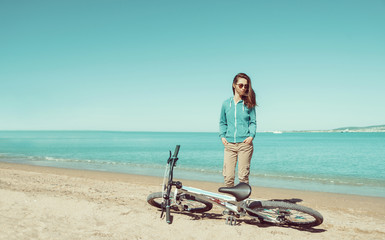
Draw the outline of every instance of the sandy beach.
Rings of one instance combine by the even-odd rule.
[[[324,224],[311,229],[300,229],[266,225],[256,221],[252,223],[242,221],[236,226],[225,225],[225,218],[221,215],[222,209],[214,207],[210,215],[194,214],[174,214],[174,222],[170,225],[160,218],[160,212],[146,202],[146,196],[152,192],[160,191],[161,179],[154,177],[92,171],[87,171],[2,163],[0,163],[0,239],[385,239],[385,198],[279,189],[253,187],[252,198],[263,199],[276,199],[297,198],[304,199],[301,204],[318,210],[324,217]],[[186,185],[215,192],[222,184],[196,181],[182,181]]]

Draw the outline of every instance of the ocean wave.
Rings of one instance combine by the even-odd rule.
[[[92,159],[82,159],[66,158],[47,156],[27,156],[22,154],[14,155],[9,154],[5,153],[0,153],[0,158],[7,162],[23,163],[27,164],[30,163],[34,164],[55,163],[66,163],[96,165],[110,165],[129,166],[144,167],[148,167],[148,165],[135,163],[130,161],[114,161],[110,160]],[[155,167],[164,167],[163,165],[151,164]]]
[[[72,163],[86,164],[103,165],[125,166],[129,167],[133,166],[134,167],[150,167],[150,165],[142,164],[137,163],[129,161],[113,161],[109,160],[91,159],[75,159],[65,158],[45,157],[34,157],[33,156],[34,160],[40,160],[42,159],[49,162],[53,162]],[[163,167],[163,165],[161,166],[162,165],[151,164],[152,167]]]

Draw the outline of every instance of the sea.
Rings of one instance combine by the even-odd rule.
[[[0,161],[14,163],[75,169],[114,172],[163,177],[167,160],[177,144],[181,146],[176,167],[174,171],[174,178],[182,181],[182,179],[216,182],[223,182],[222,172],[224,148],[217,133],[185,132],[129,132],[107,131],[0,131]],[[300,132],[276,134],[268,132],[258,132],[254,140],[254,152],[251,163],[250,185],[257,186],[361,195],[368,196],[385,197],[385,133],[381,132],[316,132]]]

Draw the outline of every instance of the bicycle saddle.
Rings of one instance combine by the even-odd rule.
[[[251,193],[251,188],[249,184],[241,182],[237,185],[233,187],[222,187],[218,189],[219,192],[226,193],[230,194],[236,198],[236,201],[241,201],[249,197]]]

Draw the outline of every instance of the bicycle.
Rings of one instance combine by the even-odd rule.
[[[219,192],[229,194],[230,196],[211,192],[191,187],[184,186],[180,181],[173,181],[173,171],[177,161],[180,145],[177,145],[173,155],[170,150],[170,157],[168,158],[162,186],[162,192],[151,193],[147,198],[147,202],[153,206],[162,209],[161,219],[166,212],[166,222],[172,224],[171,210],[180,212],[199,213],[203,213],[211,210],[214,204],[224,208],[223,215],[226,216],[226,224],[231,225],[237,225],[237,219],[247,217],[265,223],[280,225],[285,225],[303,227],[313,227],[322,224],[323,220],[323,216],[318,212],[310,208],[296,204],[301,199],[273,200],[261,200],[249,199],[251,192],[251,188],[249,184],[241,183],[233,187],[222,187],[218,189]],[[171,192],[174,185],[176,187],[174,192]]]

